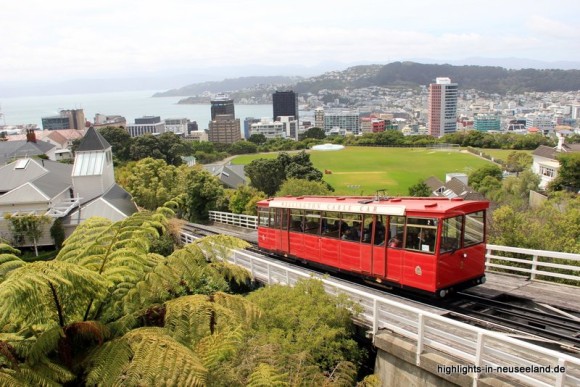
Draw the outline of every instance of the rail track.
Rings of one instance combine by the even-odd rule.
[[[491,299],[460,292],[453,294],[449,299],[437,300],[412,293],[401,292],[398,288],[388,292],[384,287],[374,286],[344,272],[331,274],[335,277],[362,285],[374,292],[380,291],[390,296],[403,297],[425,305],[442,309],[449,312],[444,315],[450,318],[484,328],[503,332],[519,338],[548,348],[561,350],[578,355],[580,351],[580,318],[574,315],[575,311],[560,311],[553,307],[553,312],[546,312],[544,307],[535,304],[529,300],[512,298],[506,301]],[[311,270],[318,270],[315,266],[260,250],[254,242],[248,241],[252,246],[249,250],[269,257],[289,262],[301,267],[306,267]],[[198,225],[186,224],[182,229],[195,235],[203,236],[219,234],[211,228]],[[243,234],[235,235],[243,239]]]

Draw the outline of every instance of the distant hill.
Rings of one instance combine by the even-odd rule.
[[[244,77],[228,79],[221,81],[216,81],[197,83],[188,85],[181,88],[169,90],[165,92],[160,92],[153,95],[155,97],[191,96],[202,94],[203,92],[220,93],[231,92],[251,88],[256,88],[260,86],[273,85],[293,85],[302,78],[298,77],[280,76],[251,76],[249,77]]]
[[[571,91],[580,90],[580,70],[538,69],[508,69],[496,66],[491,66],[436,64],[425,64],[414,62],[395,62],[385,65],[362,65],[350,67],[344,70],[327,72],[319,76],[307,78],[283,76],[256,76],[236,78],[192,84],[181,88],[155,94],[156,97],[175,96],[198,96],[204,92],[217,93],[226,92],[234,97],[237,91],[238,97],[255,98],[281,88],[290,88],[299,93],[316,93],[321,90],[353,89],[372,86],[393,87],[416,87],[433,83],[437,77],[448,77],[462,89],[475,89],[483,92],[500,94],[528,92]]]
[[[369,86],[382,86],[386,87],[401,86],[411,87],[433,83],[437,77],[449,77],[463,89],[474,89],[490,93],[505,94],[509,92],[517,92],[536,91],[540,92],[580,90],[580,70],[534,69],[509,70],[504,68],[491,66],[476,66],[472,65],[456,66],[445,64],[422,64],[414,62],[395,62],[383,66],[377,71],[376,65],[366,66],[357,66],[357,72],[353,73],[350,69],[345,70],[342,75],[335,72],[329,73],[302,81],[296,84],[295,89],[298,93],[316,92],[322,89],[353,88]],[[354,77],[353,74],[362,74]]]

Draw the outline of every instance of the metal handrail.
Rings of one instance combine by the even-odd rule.
[[[362,307],[362,311],[357,317],[376,334],[380,329],[385,329],[405,337],[416,345],[415,364],[420,367],[421,357],[427,347],[452,355],[469,364],[482,367],[513,366],[521,367],[529,365],[548,366],[561,366],[565,368],[565,372],[551,373],[510,373],[509,377],[534,386],[551,386],[580,385],[580,359],[575,357],[518,340],[501,333],[493,332],[450,319],[370,293],[353,285],[341,283],[331,278],[326,278],[317,273],[266,258],[250,252],[236,250],[226,259],[230,262],[246,268],[256,280],[269,284],[283,284],[291,286],[301,279],[316,277],[324,284],[326,291],[332,294],[345,294]],[[197,237],[182,231],[182,241],[186,243],[192,242]],[[471,372],[475,385],[480,374]]]

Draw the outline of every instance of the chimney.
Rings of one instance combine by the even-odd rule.
[[[563,147],[565,136],[559,133],[557,135],[558,139],[558,143],[556,149],[558,152],[562,152],[563,151]]]
[[[27,129],[26,132],[26,136],[27,142],[31,142],[36,143],[36,137],[34,129]]]

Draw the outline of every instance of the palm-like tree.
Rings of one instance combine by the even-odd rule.
[[[149,252],[152,241],[165,231],[170,210],[164,208],[154,212],[140,212],[120,222],[112,223],[104,218],[92,218],[83,223],[65,242],[55,261],[26,263],[17,257],[18,252],[0,244],[0,324],[3,328],[0,337],[0,385],[57,385],[72,381],[83,383],[105,385],[117,382],[126,385],[154,384],[161,378],[166,381],[194,385],[205,383],[206,377],[240,342],[244,330],[258,314],[256,309],[242,298],[219,292],[228,289],[228,281],[245,282],[250,276],[236,267],[217,261],[232,248],[244,248],[247,244],[239,239],[222,236],[208,237],[175,252],[167,258]]]

